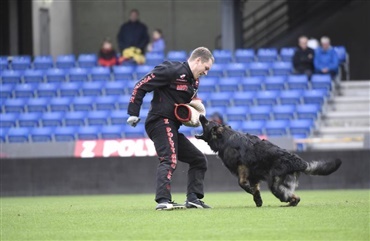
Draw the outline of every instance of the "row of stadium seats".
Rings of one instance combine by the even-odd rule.
[[[61,96],[59,97],[70,96],[89,96],[116,95],[131,94],[137,81],[122,81],[108,82],[98,81],[96,82],[74,82],[48,83],[2,84],[0,91],[1,98],[50,97]],[[202,79],[199,91],[202,93],[216,92],[235,92],[260,91],[264,90],[268,91],[289,90],[318,90],[325,89],[330,90],[332,87],[332,82],[330,76],[322,75],[313,76],[310,83],[305,75],[296,75],[287,77],[281,76],[265,77],[255,77],[235,78],[237,77],[213,78],[210,77]]]
[[[60,68],[85,67],[89,68],[97,66],[97,58],[96,54],[80,54],[77,59],[75,55],[71,54],[69,55],[63,55],[57,56],[55,64],[52,56],[36,56],[32,62],[31,56],[15,56],[11,57],[5,56],[0,56],[0,69],[24,70],[29,68],[40,69],[46,69],[54,67]],[[257,61],[262,62],[287,61],[291,61],[295,51],[295,47],[287,47],[285,48],[281,48],[280,51],[276,48],[261,48],[256,50],[252,49],[238,49],[234,51],[226,50],[213,50],[213,54],[216,60],[216,63],[231,63],[229,62],[245,63]],[[170,51],[166,54],[161,52],[147,53],[146,56],[146,64],[151,65],[156,65],[165,60],[178,61],[185,61],[188,57],[190,53],[183,50],[178,51]],[[346,50],[344,46],[334,46],[335,49],[341,62],[346,62]]]
[[[133,128],[130,126],[121,124],[123,125],[105,125],[101,126],[97,125],[91,126],[68,126],[46,127],[32,127],[10,128],[0,128],[0,142],[31,142],[67,141],[84,140],[107,139],[136,138],[146,137],[144,124],[140,124]],[[229,123],[234,129],[253,134],[260,135],[276,136],[291,135],[298,137],[304,137],[310,134],[315,123],[311,120],[278,120],[276,121],[258,121],[238,122],[234,121]],[[196,133],[201,133],[201,128],[187,128],[181,127],[180,132],[184,133],[185,135],[190,136]]]
[[[69,111],[39,112],[21,113],[17,112],[3,113],[1,117],[0,127],[4,128],[19,127],[39,127],[62,126],[77,126],[100,125],[108,125],[125,124],[125,119],[127,118],[127,114],[126,110],[101,110],[97,111],[84,109],[79,111]],[[321,114],[321,106],[314,104],[296,105],[262,106],[245,107],[209,108],[207,110],[207,117],[217,112],[220,113],[227,122],[232,121],[263,120],[280,120],[309,119],[314,120]],[[149,109],[142,109],[140,116],[142,120],[146,119]]]

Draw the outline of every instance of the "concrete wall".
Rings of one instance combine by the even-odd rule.
[[[32,12],[33,16],[33,55],[40,55],[40,34],[39,11],[40,8],[44,8],[49,9],[50,19],[50,54],[55,58],[57,55],[73,53],[72,38],[73,40],[72,21],[72,8],[71,0],[62,0],[47,1],[33,0]]]
[[[97,52],[103,38],[108,36],[112,38],[117,47],[116,38],[120,25],[127,21],[131,9],[139,9],[141,21],[147,25],[150,34],[156,28],[162,29],[167,45],[167,49],[184,49],[189,51],[198,46],[203,45],[213,49],[215,44],[215,38],[220,34],[221,30],[220,1],[216,0],[208,1],[197,1],[193,0],[185,1],[170,0],[166,1],[132,1],[128,0],[114,1],[84,1],[78,0],[72,2],[73,10],[73,19],[74,33],[73,44],[75,53],[92,52]]]
[[[0,159],[1,173],[1,196],[60,195],[99,194],[138,193],[153,193],[155,189],[155,175],[158,162],[157,157],[137,157],[135,158],[98,158],[88,159],[66,158],[57,158],[49,159],[45,158],[31,159]],[[307,160],[328,159],[339,157],[344,161],[341,168],[336,172],[328,176],[313,176],[301,175],[299,189],[333,189],[370,188],[369,173],[370,162],[369,161],[370,151],[342,151],[340,152],[310,152],[298,153],[301,157]],[[205,188],[206,192],[217,191],[241,191],[237,183],[236,177],[232,176],[216,156],[208,156],[209,163],[205,181]],[[172,188],[173,192],[186,192],[187,165],[180,162],[176,171],[173,176],[173,183]],[[268,190],[264,182],[261,190]]]

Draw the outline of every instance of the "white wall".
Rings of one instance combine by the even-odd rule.
[[[50,53],[54,58],[58,55],[65,54],[69,54],[73,53],[72,19],[72,15],[71,0],[32,0],[33,5],[32,9],[33,19],[33,49],[34,55],[40,55],[40,36],[39,29],[40,25],[39,20],[39,8],[45,8],[49,9],[50,21]]]

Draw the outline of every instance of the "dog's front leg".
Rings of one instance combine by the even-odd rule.
[[[252,190],[249,184],[248,178],[249,174],[249,169],[244,165],[239,165],[238,168],[238,178],[239,178],[238,182],[240,187],[248,193],[253,194]]]
[[[251,181],[250,183],[254,201],[257,207],[261,207],[263,203],[260,193],[259,186],[259,182],[257,182]]]

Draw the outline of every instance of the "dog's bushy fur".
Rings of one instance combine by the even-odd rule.
[[[259,181],[267,181],[269,187],[272,193],[282,202],[289,202],[288,206],[296,206],[301,199],[293,193],[298,184],[298,177],[301,172],[311,175],[328,175],[338,169],[342,162],[338,159],[331,161],[315,161],[307,162],[295,154],[291,153],[286,150],[279,147],[266,140],[262,140],[255,136],[235,131],[231,127],[219,124],[215,122],[207,120],[204,116],[200,116],[200,120],[203,128],[203,134],[195,137],[199,139],[202,139],[208,143],[212,150],[216,152],[230,172],[237,176],[240,187],[252,195],[257,206],[262,206],[262,200],[259,190]]]

